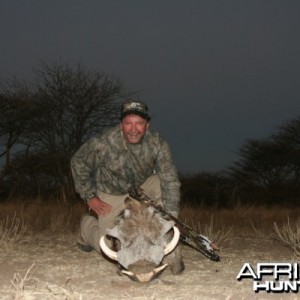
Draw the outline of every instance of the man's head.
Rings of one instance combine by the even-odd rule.
[[[127,142],[132,144],[136,144],[140,143],[144,136],[146,131],[149,127],[150,118],[148,114],[148,109],[146,104],[140,101],[131,100],[126,102],[122,105],[120,118],[121,122],[121,128],[123,132],[125,138]]]
[[[151,118],[149,117],[148,113],[148,109],[147,105],[143,102],[135,100],[127,100],[122,104],[121,111],[120,120],[122,121],[124,117],[125,117],[130,114],[134,114],[138,115],[144,119],[148,122],[149,122]]]

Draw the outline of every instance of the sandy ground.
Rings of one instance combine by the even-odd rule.
[[[0,258],[0,299],[142,299],[270,299],[300,299],[299,295],[293,293],[285,294],[269,294],[265,292],[253,293],[252,288],[252,280],[248,279],[237,281],[236,277],[244,263],[248,262],[254,265],[258,262],[295,262],[292,251],[283,246],[278,242],[273,240],[239,237],[231,237],[224,245],[220,251],[221,262],[213,262],[191,248],[184,246],[183,252],[186,268],[183,274],[174,277],[168,269],[164,271],[159,278],[148,284],[142,284],[130,281],[126,276],[119,276],[116,272],[116,266],[94,251],[90,253],[85,253],[79,250],[76,245],[76,236],[72,234],[50,235],[38,235],[28,237],[10,249],[1,249]]]

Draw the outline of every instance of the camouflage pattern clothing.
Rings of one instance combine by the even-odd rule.
[[[132,185],[139,186],[144,183],[150,175],[157,174],[161,183],[162,202],[166,211],[177,216],[179,211],[180,189],[180,184],[175,166],[173,164],[169,147],[165,140],[160,137],[158,133],[147,130],[141,143],[137,144],[128,144],[124,138],[120,125],[117,126],[108,131],[101,136],[90,139],[87,143],[83,144],[71,159],[71,167],[76,190],[84,201],[88,201],[93,195],[97,195],[101,192],[114,195],[120,195],[127,194],[129,189]]]

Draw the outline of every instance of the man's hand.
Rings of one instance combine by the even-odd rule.
[[[88,204],[89,208],[93,210],[98,216],[105,216],[111,213],[112,211],[112,206],[109,204],[105,202],[99,198],[95,197],[95,198],[90,199],[87,204]]]

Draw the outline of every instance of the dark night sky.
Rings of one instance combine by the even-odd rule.
[[[33,68],[39,67],[41,61],[51,64],[59,61],[71,64],[81,63],[89,69],[115,74],[129,88],[140,91],[140,98],[147,102],[153,117],[151,126],[163,135],[171,146],[175,163],[180,171],[193,173],[204,170],[211,171],[222,170],[237,159],[235,152],[247,138],[260,138],[274,132],[280,124],[299,115],[300,99],[300,0],[218,0],[86,0],[28,1],[4,0],[0,3],[0,76],[2,80],[14,74],[20,79],[33,80]]]

